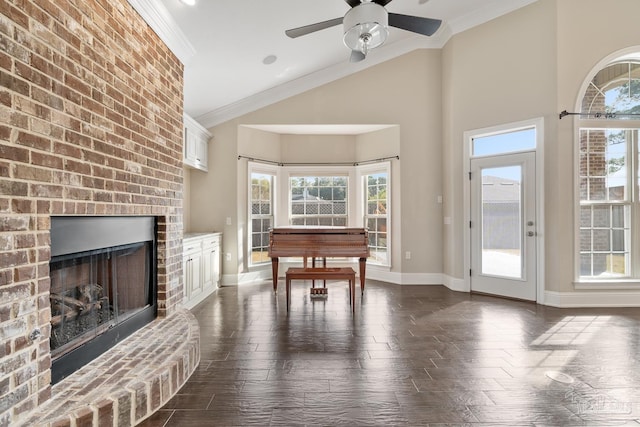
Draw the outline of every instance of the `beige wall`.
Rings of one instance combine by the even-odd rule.
[[[402,260],[399,270],[403,275],[442,273],[445,280],[464,278],[464,198],[463,132],[540,117],[544,118],[545,208],[545,286],[547,291],[573,292],[574,258],[574,121],[570,118],[558,119],[559,111],[575,109],[581,87],[599,62],[619,50],[639,45],[636,20],[640,13],[640,3],[635,0],[616,0],[605,4],[597,0],[540,0],[524,8],[454,36],[442,50],[419,50],[210,129],[215,141],[210,160],[214,173],[191,180],[193,197],[203,192],[215,194],[216,202],[192,203],[191,224],[197,229],[217,228],[224,216],[242,217],[243,212],[237,209],[237,187],[234,192],[216,185],[218,179],[235,179],[237,171],[238,126],[244,124],[293,124],[390,123],[399,125],[386,132],[397,132],[399,144],[396,152],[385,151],[385,143],[371,144],[372,153],[378,150],[385,156],[399,154],[401,160],[393,163],[399,175],[397,194],[403,193],[393,222],[397,239],[393,257],[398,261],[407,250],[412,252],[412,260]],[[443,225],[443,216],[452,218],[452,225]],[[435,201],[441,193],[444,199],[442,206]],[[236,242],[227,242],[225,247],[235,249]],[[355,156],[359,156],[358,141]]]
[[[356,162],[356,137],[352,135],[285,135],[281,135],[281,161],[284,163],[320,163],[343,162]]]
[[[360,135],[356,138],[356,156],[357,160],[363,162],[369,160],[388,158],[398,155],[400,152],[400,126],[394,126],[376,132],[372,132]],[[400,210],[392,210],[391,215],[391,223],[390,228],[392,238],[390,242],[391,256],[391,271],[397,273],[402,273],[402,268],[403,258],[401,250],[402,246],[402,216]],[[400,173],[401,169],[401,160],[391,160],[391,190],[388,194],[390,200],[391,206],[402,206],[401,177]]]
[[[463,133],[467,131],[540,117],[544,117],[548,140],[553,140],[551,130],[558,118],[555,112],[555,27],[553,23],[555,14],[554,2],[542,0],[527,7],[453,37],[443,50],[444,124],[444,215],[452,218],[452,224],[445,226],[444,252],[445,256],[444,273],[455,278],[463,278],[464,233],[469,230],[464,225],[464,212],[463,187],[467,169],[463,162]],[[549,144],[547,155],[554,156],[554,144]]]
[[[191,190],[190,179],[191,169],[187,167],[183,167],[183,187],[184,185],[183,194],[183,204],[184,202],[183,211],[183,231],[191,229],[190,217],[191,199]]]
[[[640,2],[632,0],[618,0],[607,2],[604,8],[602,2],[594,0],[563,0],[551,3],[557,4],[557,26],[559,35],[557,42],[557,98],[556,111],[576,111],[582,94],[580,92],[584,83],[590,81],[599,62],[619,51],[635,46],[635,52],[640,52],[640,40],[637,19],[640,14]],[[573,208],[574,154],[574,121],[571,117],[554,121],[557,125],[556,132],[550,145],[558,147],[554,157],[548,156],[553,172],[554,186],[548,186],[548,204],[556,207],[550,215],[558,215],[558,220],[554,230],[562,237],[559,246],[548,245],[547,259],[549,264],[553,267],[547,277],[548,288],[566,291],[572,290],[573,270],[569,270],[564,254],[573,252],[573,233],[574,227]]]
[[[194,232],[218,228],[224,231],[223,251],[232,253],[232,260],[223,264],[225,274],[234,271],[242,272],[241,255],[242,231],[238,232],[237,227],[243,228],[246,203],[238,177],[244,165],[237,160],[239,142],[242,149],[247,149],[244,132],[250,132],[241,125],[264,124],[397,124],[400,138],[392,155],[399,155],[399,183],[405,196],[400,201],[396,216],[402,225],[398,231],[396,247],[399,252],[412,251],[412,260],[402,260],[402,273],[438,273],[442,272],[441,207],[436,201],[441,189],[441,66],[439,50],[420,50],[270,106],[212,128],[213,140],[210,146],[209,175],[191,175],[191,196],[190,223]],[[383,151],[378,143],[370,142],[372,154]],[[293,137],[285,136],[283,145],[291,149]],[[223,224],[226,217],[232,217],[235,223],[230,227]],[[427,235],[430,245],[423,244]],[[251,128],[252,135],[259,132]],[[355,151],[348,155],[357,156]]]
[[[463,181],[462,148],[464,131],[538,117],[544,117],[545,135],[545,260],[546,274],[544,283],[547,291],[572,292],[574,273],[574,124],[572,118],[558,119],[558,113],[563,110],[575,111],[581,87],[599,61],[617,51],[640,43],[634,21],[640,11],[640,3],[630,0],[603,3],[595,0],[540,0],[530,6],[453,37],[443,50],[444,165],[445,216],[453,216],[453,225],[444,229],[444,273],[457,278],[463,277],[463,233],[467,232],[463,225],[462,196]]]

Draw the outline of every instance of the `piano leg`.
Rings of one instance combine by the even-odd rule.
[[[274,293],[277,293],[278,270],[279,259],[277,257],[273,257],[275,258],[272,258],[272,271],[273,285]]]
[[[366,258],[360,258],[359,261],[359,269],[360,279],[361,291],[362,295],[364,293],[365,283],[366,261]]]
[[[327,258],[325,257],[323,257],[323,268],[326,268],[327,266]],[[326,288],[326,280],[324,280],[323,283],[323,287]]]
[[[323,268],[326,268],[327,264],[327,260],[326,257],[322,257]],[[312,268],[315,268],[316,266],[316,258],[314,257],[312,257]],[[306,256],[304,259],[304,268],[308,267],[307,266],[306,261]],[[312,287],[315,288],[315,280],[312,280]],[[323,280],[323,287],[326,288],[326,280]]]
[[[315,257],[311,257],[312,263],[312,268],[315,268],[316,266],[316,259]],[[312,288],[315,288],[315,280],[312,280]],[[305,259],[305,263],[304,267],[306,268],[306,256]]]

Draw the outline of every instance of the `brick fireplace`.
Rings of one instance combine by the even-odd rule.
[[[0,385],[0,426],[20,424],[52,398],[51,372],[50,231],[51,216],[151,216],[157,220],[157,313],[161,320],[184,314],[181,306],[183,287],[181,275],[183,170],[182,161],[183,65],[125,0],[52,1],[44,0],[1,0],[0,5]]]

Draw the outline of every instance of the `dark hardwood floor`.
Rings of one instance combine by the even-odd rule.
[[[640,309],[557,309],[524,302],[453,292],[441,286],[401,286],[369,281],[362,299],[357,286],[356,313],[351,313],[346,282],[329,283],[328,298],[309,297],[309,284],[293,283],[290,314],[286,312],[284,283],[276,297],[270,284],[222,288],[193,310],[201,325],[201,364],[177,396],[141,426],[230,426],[234,425],[333,426],[451,425],[558,426],[640,425]]]

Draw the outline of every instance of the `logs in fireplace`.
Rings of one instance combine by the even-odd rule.
[[[53,217],[51,230],[52,256],[50,267],[51,286],[50,290],[51,322],[52,382],[56,383],[155,318],[156,314],[156,234],[155,217]]]
[[[109,298],[104,296],[103,287],[97,284],[75,286],[64,295],[55,293],[50,293],[52,334],[51,338],[51,348],[56,349],[71,341],[76,337],[93,328],[93,324],[103,324],[114,318]]]

